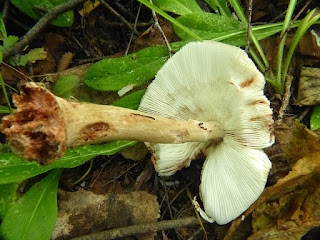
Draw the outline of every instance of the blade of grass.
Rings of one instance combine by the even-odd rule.
[[[282,31],[280,36],[283,37],[284,33],[286,32],[292,18],[293,13],[297,2],[297,0],[290,0],[287,10],[287,11],[284,22],[283,21],[283,26]]]
[[[320,16],[320,9],[316,8],[307,14],[305,18],[302,20],[301,24],[298,28],[296,34],[295,34],[288,52],[287,56],[285,60],[282,74],[281,87],[282,93],[284,88],[287,74],[295,48],[296,48],[299,42],[308,29],[319,20]]]
[[[287,35],[287,29],[289,26],[297,1],[298,0],[290,0],[285,18],[285,19],[283,23],[282,30],[280,36],[280,42],[278,47],[277,58],[277,62],[276,71],[277,75],[275,81],[274,87],[278,93],[283,94],[284,89],[280,86],[282,86],[281,82],[282,76],[281,72],[282,68],[282,65],[284,50],[285,43]]]
[[[229,16],[229,17],[231,16],[231,12],[226,3],[226,0],[205,0],[206,4],[207,3],[213,10],[215,6],[216,7],[218,8],[221,15]]]
[[[248,23],[243,10],[238,1],[239,0],[229,0],[230,3],[240,20],[245,24],[246,28]],[[269,66],[269,64],[267,59],[261,46],[251,30],[250,31],[250,37],[260,55],[265,66],[267,69]]]
[[[173,24],[180,28],[191,36],[196,40],[198,41],[202,41],[202,38],[201,38],[196,34],[191,31],[180,23],[163,11],[147,0],[139,0],[139,2],[140,2],[149,8],[153,10],[160,15],[169,21]]]
[[[12,110],[10,102],[8,96],[5,86],[5,84],[3,80],[1,73],[0,76],[0,83],[2,87],[2,89],[5,99],[7,103],[7,105],[9,109],[10,115],[12,112]]]

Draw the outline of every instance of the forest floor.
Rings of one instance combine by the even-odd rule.
[[[314,106],[320,103],[319,86],[315,83],[311,92],[301,93],[299,89],[302,67],[311,67],[316,73],[311,77],[319,81],[320,71],[320,43],[315,34],[308,31],[297,48],[289,71],[292,81],[288,82],[286,94],[281,97],[268,82],[264,90],[274,112],[276,144],[264,150],[273,164],[264,193],[241,217],[226,225],[209,224],[197,218],[191,199],[199,193],[200,176],[204,159],[192,161],[191,166],[183,169],[170,177],[159,177],[153,167],[150,154],[144,144],[139,143],[111,156],[98,156],[78,167],[65,169],[60,177],[58,196],[58,219],[61,225],[72,225],[72,231],[57,225],[52,239],[70,239],[98,232],[134,225],[139,226],[127,234],[125,229],[120,231],[124,239],[301,239],[316,239],[320,231],[320,181],[320,139],[317,131],[310,131],[310,120]],[[70,71],[82,79],[86,70],[98,60],[121,57],[147,47],[165,44],[162,35],[155,26],[151,10],[136,1],[120,0],[97,5],[88,13],[83,13],[83,5],[76,6],[74,22],[71,27],[61,28],[49,25],[36,35],[26,49],[43,48],[47,55],[44,59],[22,66],[12,67],[7,60],[1,66],[1,74],[5,83],[12,88],[7,88],[9,99],[22,84],[31,81],[38,82],[53,90],[57,78],[55,73]],[[267,22],[283,21],[288,1],[269,1],[253,0],[252,25]],[[5,13],[4,21],[8,34],[22,38],[36,22],[8,2],[9,6]],[[99,104],[111,104],[120,98],[115,92],[94,90],[86,86],[81,79],[72,96],[75,100],[82,99]],[[275,57],[279,42],[279,33],[260,41],[271,67],[275,65]],[[170,22],[158,16],[160,24],[169,42],[180,41],[175,33]],[[307,3],[310,10],[317,6],[316,1],[299,1],[295,11],[296,15]],[[44,176],[40,175],[25,181],[22,192],[26,191],[34,183]],[[157,229],[156,234],[139,231],[144,223],[160,225],[146,225],[151,229]],[[314,94],[308,103],[299,103],[300,95]],[[290,46],[294,30],[289,32],[286,49]],[[7,106],[5,95],[0,94],[0,105]],[[320,36],[320,26],[315,24],[311,29]],[[205,1],[199,1],[202,9],[207,11],[208,7]],[[77,217],[70,218],[68,224],[62,219],[71,214]],[[5,135],[1,133],[0,138],[2,145],[6,143]],[[171,222],[165,224],[164,220],[178,220]],[[146,84],[141,86],[138,90],[147,88]],[[300,15],[301,20],[305,15],[306,10]],[[244,9],[248,10],[248,6],[245,2]],[[136,21],[138,11],[140,16]]]

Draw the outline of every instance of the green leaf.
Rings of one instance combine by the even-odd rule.
[[[198,5],[195,0],[153,0],[153,4],[157,6],[161,9],[167,11],[172,12],[178,15],[183,15],[193,13],[197,13],[195,12],[201,13],[202,11],[200,7]]]
[[[310,120],[310,126],[311,130],[316,130],[320,128],[320,105],[316,105],[318,106],[315,106],[312,114]]]
[[[199,24],[191,24],[191,20],[188,24],[188,19],[185,24],[191,25],[185,27],[195,27],[199,25],[199,29],[192,29],[192,31],[197,31],[202,38],[206,40],[213,40],[226,43],[231,45],[238,46],[245,46],[246,43],[247,33],[245,28],[240,26],[239,28],[233,30],[218,32],[213,32],[209,27],[205,28]],[[268,37],[273,35],[281,31],[282,27],[282,23],[276,23],[274,24],[268,24],[256,26],[253,26],[251,29],[255,36],[257,40],[261,40]],[[298,27],[301,21],[297,21],[290,27],[293,28]],[[177,29],[174,29],[179,32],[180,37],[184,37],[189,38],[185,34],[181,32]],[[217,15],[220,17],[226,18],[227,17]],[[230,29],[232,28],[232,25],[229,25]],[[206,21],[203,18],[202,21]],[[201,22],[201,18],[199,21]],[[189,16],[182,16],[187,17]],[[176,44],[178,43],[173,43]]]
[[[12,183],[8,184],[1,184],[0,187],[0,219],[4,219],[3,218],[10,206],[14,203],[17,198],[17,190],[19,186],[19,183]]]
[[[60,175],[62,170],[56,169],[50,173],[43,179],[39,182],[34,184],[18,201],[9,208],[2,222],[0,229],[0,235],[2,239],[9,240],[49,240],[55,225],[57,214],[57,189]]]
[[[230,18],[230,17],[218,15],[219,14],[208,13],[202,12],[204,13],[195,13],[178,17],[177,20],[179,22],[190,30],[195,33],[202,38],[208,39],[208,37],[212,38],[216,36],[220,36],[229,31],[245,29],[240,22]],[[193,38],[183,30],[175,26],[174,25],[174,30],[179,37],[184,40],[192,40]]]
[[[22,158],[17,156],[12,153],[0,153],[0,184],[12,183],[21,181],[48,171],[52,169],[59,168],[71,168],[76,167],[84,163],[94,157],[100,155],[111,155],[116,153],[125,147],[134,145],[136,143],[133,141],[114,141],[106,144],[100,145],[91,145],[79,147],[67,150],[66,154],[62,157],[56,160],[51,164],[43,166],[34,161],[30,162]]]
[[[149,8],[153,10],[160,15],[169,21],[174,25],[180,28],[186,32],[191,36],[192,36],[194,40],[201,41],[203,40],[197,35],[181,24],[172,17],[156,6],[148,1],[149,0],[137,0]]]
[[[7,49],[8,48],[17,42],[19,39],[17,36],[9,35],[8,37],[3,40],[3,45],[4,49]]]
[[[230,10],[227,5],[227,1],[225,0],[205,0],[206,3],[215,11],[217,11],[217,7],[219,10],[221,15],[225,15],[231,17],[231,15],[232,15]]]
[[[140,85],[151,80],[168,58],[168,51],[166,46],[158,46],[146,48],[136,53],[120,58],[103,60],[93,65],[86,73],[85,78],[85,82],[88,86],[99,90],[112,91],[119,90],[130,84],[135,84]],[[225,32],[213,32],[207,26],[207,32],[204,28],[197,31],[204,35],[203,39],[219,41],[237,46],[244,46],[246,43],[246,28],[239,28]],[[281,31],[282,27],[281,23],[278,23],[251,27],[258,40],[271,36]],[[177,51],[190,41],[183,41],[170,44],[174,52]],[[235,23],[233,20],[229,27],[233,24],[237,25],[240,23]],[[292,27],[296,27],[299,23],[297,20],[297,23],[292,25]],[[193,28],[193,24],[189,23]],[[225,19],[226,17],[221,16]]]
[[[0,104],[0,113],[10,113],[9,108],[5,106],[1,106]]]
[[[137,109],[138,109],[140,102],[145,92],[145,90],[142,90],[138,91],[129,95],[123,97],[112,104],[112,105],[120,107],[128,108],[136,110]]]
[[[166,46],[156,46],[158,47],[146,48],[128,56],[120,58],[115,58],[105,59],[96,63],[88,69],[85,75],[85,82],[88,86],[97,90],[108,91],[112,91],[119,90],[128,85],[135,84],[138,86],[148,81],[150,81],[168,58],[168,51]]]
[[[53,89],[53,93],[58,96],[60,97],[67,98],[74,96],[74,89],[79,85],[80,81],[79,77],[76,75],[70,75],[68,76],[62,76],[56,81],[54,86]]]
[[[42,60],[46,59],[47,55],[47,51],[46,53],[43,48],[36,48],[31,50],[26,54],[20,56],[18,61],[15,59],[14,58],[10,59],[10,64],[14,66],[26,66],[28,62],[34,63],[35,61]]]
[[[2,38],[0,40],[2,40],[6,38],[7,38],[7,32],[5,26],[5,25],[2,18],[2,14],[1,13],[0,20],[0,31],[2,35]]]
[[[84,90],[83,91],[82,80],[76,75],[70,75],[66,76],[60,76],[58,80],[57,79],[53,88],[53,93],[58,96],[67,99],[74,98],[80,101],[90,102],[90,97],[88,93]]]
[[[68,0],[40,0],[42,1],[36,0],[10,0],[18,9],[26,14],[30,17],[36,20],[38,20],[45,14],[44,11],[37,9],[36,6],[40,7],[41,8],[48,9],[53,8],[53,7],[64,3]],[[70,27],[73,23],[74,18],[74,14],[72,10],[60,15],[54,19],[51,23],[53,25],[60,27]]]
[[[281,75],[281,80],[280,84],[277,80],[277,84],[275,87],[279,94],[284,94],[285,82],[287,75],[287,74],[295,49],[303,36],[310,27],[317,22],[320,17],[320,10],[319,8],[315,8],[306,15],[299,26],[293,38],[288,52],[284,63]]]

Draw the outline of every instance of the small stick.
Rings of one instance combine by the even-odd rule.
[[[199,220],[195,217],[187,217],[179,219],[171,220],[167,220],[159,222],[153,223],[146,223],[125,227],[115,229],[107,231],[95,233],[71,239],[72,240],[106,240],[118,238],[122,238],[128,236],[136,235],[151,232],[157,232],[155,231],[174,229],[199,225]]]
[[[288,75],[286,80],[285,87],[285,91],[282,102],[278,115],[278,120],[277,118],[276,124],[279,125],[282,123],[285,110],[286,110],[289,104],[290,99],[291,95],[291,91],[290,89],[292,84],[293,78],[293,76],[289,75]]]
[[[127,48],[125,52],[125,56],[127,56],[130,48],[131,44],[132,41],[134,36],[134,32],[132,31],[129,42]],[[142,4],[140,2],[137,14],[135,19],[134,28],[136,31],[136,28],[138,20],[139,17]]]
[[[135,19],[135,18],[134,14],[130,11],[132,9],[129,9],[121,4],[120,5],[119,1],[114,1],[114,3],[122,13],[126,14],[132,19],[130,20],[134,19]]]
[[[119,20],[123,22],[132,32],[134,32],[135,35],[139,35],[139,32],[133,27],[132,27],[130,23],[126,21],[127,20],[123,17],[116,11],[106,2],[104,0],[100,0],[100,1],[102,4],[103,5],[114,15],[119,18]]]
[[[168,39],[167,39],[165,34],[160,25],[156,14],[154,10],[152,10],[152,14],[155,22],[154,24],[156,28],[157,27],[160,32],[163,39],[168,49],[169,53],[169,57],[171,57],[173,52],[169,42]],[[153,4],[152,0],[150,0],[150,3]]]
[[[246,44],[245,48],[245,52],[248,53],[250,45],[250,35],[251,29],[252,13],[252,0],[249,0],[249,6],[248,19],[247,34]]]
[[[23,88],[22,94],[13,96],[14,103],[18,108],[15,114],[4,117],[2,121],[2,132],[6,134],[9,141],[14,152],[28,159],[37,160],[41,163],[45,164],[50,163],[52,159],[62,156],[66,148],[83,145],[105,142],[115,140],[131,140],[143,142],[168,143],[200,142],[209,141],[221,141],[224,133],[221,125],[216,122],[201,122],[194,120],[180,120],[161,117],[129,109],[112,106],[86,103],[71,102],[56,96],[44,88],[39,86],[34,83],[27,83]]]
[[[5,0],[2,13],[2,19],[5,23],[9,10],[9,4],[10,4],[9,0]]]
[[[48,10],[44,16],[26,33],[22,39],[7,49],[3,51],[3,60],[5,60],[9,57],[19,52],[20,51],[32,41],[40,32],[44,30],[44,29],[55,17],[74,8],[78,5],[86,1],[87,0],[70,0],[65,3],[59,5]]]

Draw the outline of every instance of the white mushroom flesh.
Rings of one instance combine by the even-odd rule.
[[[188,167],[191,161],[201,152],[208,156],[203,168],[200,192],[206,214],[220,224],[224,224],[236,218],[252,204],[260,195],[264,188],[271,165],[270,161],[261,149],[268,147],[274,143],[272,112],[268,99],[264,96],[263,92],[265,81],[263,75],[259,72],[250,58],[240,48],[213,41],[205,41],[201,42],[192,42],[186,45],[163,65],[155,79],[149,86],[146,93],[141,102],[139,110],[148,113],[170,118],[187,120],[191,119],[204,122],[217,121],[223,126],[224,134],[222,141],[212,142],[173,144],[148,144],[152,151],[155,158],[155,167],[159,174],[165,176],[171,175],[183,167]]]

